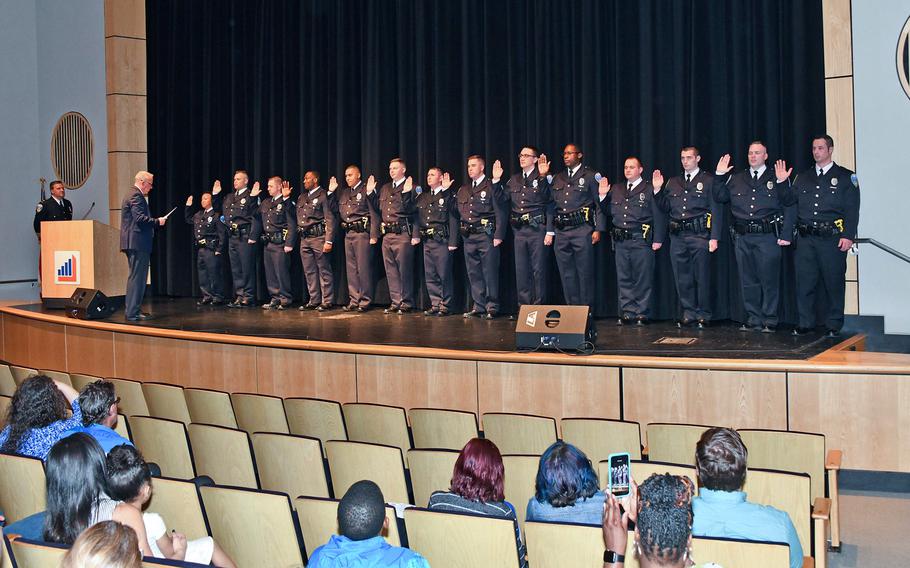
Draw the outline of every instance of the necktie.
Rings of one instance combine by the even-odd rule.
[[[472,188],[476,188],[478,184],[478,183],[475,179],[472,183]]]
[[[686,178],[686,184],[690,183],[691,175],[690,173],[686,173],[685,180]]]
[[[818,173],[818,177],[822,177],[824,174],[823,169],[821,168],[819,168]]]
[[[632,192],[631,191],[633,187],[633,186],[632,182],[629,182],[628,185],[628,191]]]
[[[758,180],[758,174],[757,170],[753,170],[753,180],[756,181]]]
[[[528,174],[527,173],[523,173],[523,177],[524,181],[527,181],[528,177]]]

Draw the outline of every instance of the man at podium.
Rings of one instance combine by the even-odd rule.
[[[38,203],[33,223],[33,227],[40,240],[41,222],[46,221],[68,221],[73,219],[73,210],[71,202],[64,197],[65,191],[63,182],[59,180],[55,180],[50,183],[51,197]]]
[[[126,320],[131,321],[142,321],[151,319],[151,315],[140,311],[146,285],[155,226],[165,226],[168,217],[151,218],[147,195],[153,187],[153,174],[145,171],[140,171],[135,175],[134,190],[123,200],[121,210],[120,249],[126,254],[129,265],[129,274],[126,287]]]

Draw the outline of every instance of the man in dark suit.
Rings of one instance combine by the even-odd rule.
[[[50,183],[51,197],[38,203],[33,223],[33,227],[40,240],[41,222],[46,221],[65,221],[72,220],[73,216],[73,210],[71,202],[64,197],[65,193],[65,189],[62,181],[56,180]]]
[[[145,290],[155,225],[165,226],[167,217],[151,218],[147,197],[153,185],[153,174],[141,170],[135,175],[134,189],[122,202],[121,212],[120,249],[126,254],[129,265],[129,273],[126,289],[126,319],[130,321],[140,321],[151,319],[151,314],[139,312]]]

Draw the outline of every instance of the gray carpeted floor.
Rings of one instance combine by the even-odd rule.
[[[841,531],[843,544],[841,553],[828,553],[827,558],[829,568],[869,568],[910,566],[910,537],[907,532],[910,527],[910,494],[852,490],[841,492]]]

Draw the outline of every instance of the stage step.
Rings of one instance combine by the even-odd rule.
[[[869,352],[898,353],[910,354],[910,335],[898,334],[884,334],[884,316],[856,315],[846,315],[843,333],[847,335],[857,333],[866,334],[865,350]]]

